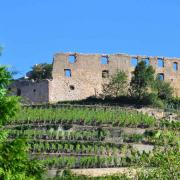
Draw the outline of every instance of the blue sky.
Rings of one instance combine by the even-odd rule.
[[[20,72],[19,76],[23,75],[35,64],[45,62],[50,63],[55,52],[67,52],[98,53],[122,53],[158,56],[180,57],[180,0],[0,0],[0,45],[4,47],[4,51],[0,59],[0,64],[4,64],[11,65],[13,69]]]

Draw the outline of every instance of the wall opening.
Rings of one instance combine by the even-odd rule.
[[[75,90],[75,89],[74,85],[71,85],[69,86],[70,90]]]
[[[149,58],[144,58],[143,60],[146,64],[148,67],[149,63]]]
[[[163,81],[164,79],[164,74],[163,73],[159,73],[157,77],[158,79]]]
[[[174,61],[173,66],[174,71],[178,71],[178,64],[179,63],[175,62]]]
[[[64,73],[65,77],[71,77],[71,69],[64,69]]]
[[[36,89],[33,89],[34,94],[36,91]]]
[[[102,73],[102,78],[108,78],[109,76],[109,71],[107,70],[103,70]]]
[[[101,59],[101,64],[108,64],[108,57],[104,56],[102,56]]]
[[[136,58],[132,58],[131,61],[131,65],[134,67],[136,67],[138,63],[138,59]]]
[[[163,66],[164,68],[164,60],[160,58],[158,58],[158,67],[162,68]]]
[[[17,88],[17,96],[21,96],[21,89]]]
[[[70,55],[68,58],[68,62],[73,64],[74,63],[76,62],[76,58],[75,55]]]

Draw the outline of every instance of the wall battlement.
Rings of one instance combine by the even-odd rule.
[[[119,70],[125,71],[127,74],[130,81],[133,71],[137,62],[143,60],[154,67],[156,74],[158,74],[160,78],[166,81],[170,82],[175,92],[174,96],[180,96],[180,58],[157,57],[122,54],[91,54],[69,53],[56,53],[53,58],[53,69],[52,73],[53,79],[43,84],[48,87],[43,89],[45,90],[43,92],[42,87],[37,84],[36,94],[39,92],[38,96],[44,97],[46,93],[46,101],[51,102],[55,102],[69,100],[78,100],[86,98],[90,96],[98,96],[102,91],[102,84],[108,82],[108,78]],[[26,89],[26,93],[21,95],[27,97],[27,94],[33,94],[27,91],[32,91],[32,88]],[[44,98],[38,98],[39,100],[37,102],[42,102]],[[36,102],[36,100],[36,99],[30,96],[29,98]],[[21,89],[25,88],[22,84]],[[34,88],[34,84],[32,87]]]

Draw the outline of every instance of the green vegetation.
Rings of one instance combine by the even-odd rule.
[[[132,174],[134,179],[172,179],[179,180],[180,154],[179,148],[180,146],[180,122],[177,120],[170,121],[165,119],[157,120],[152,116],[127,108],[109,107],[68,107],[40,106],[24,107],[20,109],[19,101],[17,97],[9,96],[6,89],[11,79],[11,75],[5,67],[0,67],[0,121],[1,125],[0,134],[0,179],[24,180],[32,179],[34,180],[43,178],[44,169],[56,169],[61,172],[53,179],[74,179],[111,180],[119,179],[126,180],[131,178],[125,174],[119,174],[110,176],[96,177],[76,176],[66,169],[75,168],[103,168],[124,167],[136,169],[136,173]],[[159,105],[162,103],[171,104],[174,106],[179,106],[179,99],[172,99],[172,90],[168,83],[154,79],[154,72],[151,66],[147,66],[141,61],[136,68],[130,86],[131,91],[131,96],[127,95],[127,75],[121,71],[111,78],[110,82],[106,87],[106,96],[105,101],[107,97],[117,101],[121,99],[133,101],[140,105],[144,102]],[[42,64],[33,68],[35,74],[31,73],[31,78],[36,80],[41,79],[50,78],[50,67]],[[44,68],[47,67],[47,72]]]
[[[11,79],[11,75],[8,71],[5,66],[0,66],[0,179],[4,180],[5,179],[17,180],[18,179],[40,179],[42,176],[43,172],[43,168],[41,164],[37,161],[33,159],[30,159],[27,152],[28,150],[25,141],[22,139],[16,139],[12,141],[8,141],[7,137],[8,135],[8,131],[3,130],[3,126],[9,118],[13,117],[18,110],[19,110],[20,106],[18,102],[18,98],[13,96],[8,96],[7,87],[8,86]]]
[[[146,97],[147,96],[148,88],[150,88],[151,87],[153,82],[154,82],[154,76],[155,72],[152,66],[147,66],[145,61],[140,61],[135,68],[134,73],[133,71],[133,76],[130,83],[130,92],[132,96],[137,98],[140,101]]]
[[[19,137],[27,137],[27,146],[32,156],[37,156],[39,159],[39,163],[46,167],[48,169],[58,169],[60,170],[70,168],[98,168],[125,167],[137,169],[137,173],[132,176],[137,179],[153,179],[155,177],[161,179],[167,179],[171,176],[171,179],[178,179],[179,155],[178,149],[180,145],[179,137],[180,121],[175,121],[161,120],[157,121],[154,117],[128,109],[122,108],[106,108],[106,109],[99,107],[94,108],[86,107],[62,107],[56,108],[52,106],[48,108],[24,108],[12,118],[9,119],[6,127],[10,130],[9,137],[10,140]],[[54,179],[89,179],[128,179],[127,175],[115,175],[103,177],[90,178],[85,176],[76,176],[70,173],[58,176]],[[144,132],[139,134],[127,133],[121,133],[121,127],[135,128],[139,127],[142,129],[146,128]],[[149,152],[139,151],[133,147],[133,143],[136,143],[140,145],[154,145],[154,150]],[[120,133],[116,133],[112,132],[118,127]],[[166,162],[171,160],[174,161],[170,164]],[[171,169],[165,172],[167,168]]]
[[[79,156],[81,157],[75,156],[62,156],[60,157],[48,158],[41,161],[43,163],[50,168],[95,168],[120,167],[128,167],[133,165],[134,164],[133,159],[131,162],[131,159],[127,157],[108,156],[107,157],[99,156]]]
[[[110,79],[109,83],[105,84],[103,84],[103,93],[105,97],[111,97],[115,98],[123,95],[127,95],[127,90],[128,86],[127,77],[126,73],[122,71],[119,71],[113,75]]]
[[[33,123],[42,121],[43,122],[47,122],[70,123],[92,125],[107,124],[111,124],[114,126],[118,126],[139,127],[147,127],[154,126],[155,122],[155,118],[139,112],[133,111],[119,110],[113,109],[115,110],[106,110],[99,108],[100,109],[80,108],[56,108],[42,109],[38,109],[24,108],[12,118],[9,121],[9,123]]]
[[[31,79],[37,80],[48,79],[52,79],[52,64],[42,63],[40,64],[35,65],[32,67],[32,71],[29,72],[28,78]]]
[[[135,70],[133,71],[131,80],[129,84],[128,84],[127,80],[127,76],[124,72],[120,71],[113,75],[110,79],[108,83],[104,84],[103,89],[103,97],[105,97],[104,102],[104,103],[108,102],[110,103],[114,102],[115,103],[120,104],[139,105],[137,106],[143,105],[147,106],[148,105],[155,107],[158,107],[165,108],[173,98],[173,89],[170,85],[170,83],[159,79],[159,78],[155,76],[155,71],[152,66],[148,65],[147,65],[145,61],[140,61],[135,68]]]

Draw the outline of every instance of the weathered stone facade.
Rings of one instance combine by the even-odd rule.
[[[24,97],[23,98],[23,102],[28,103],[48,103],[49,101],[49,80],[36,81],[36,82],[28,80],[18,80],[11,84],[10,89],[12,93],[13,94]]]
[[[37,103],[42,102],[55,102],[69,100],[78,100],[86,98],[90,96],[97,96],[101,93],[102,89],[102,84],[108,81],[108,77],[114,74],[116,71],[121,70],[125,71],[130,79],[134,68],[132,61],[136,61],[144,60],[154,67],[155,71],[163,79],[170,82],[175,91],[175,96],[180,96],[180,70],[178,66],[180,65],[180,58],[149,57],[145,56],[133,56],[125,54],[113,54],[109,55],[93,54],[66,53],[58,53],[54,55],[53,64],[53,70],[52,74],[53,78],[52,80],[48,80],[37,82],[21,81],[17,81],[15,86],[21,90],[21,95],[29,99],[33,102]]]

